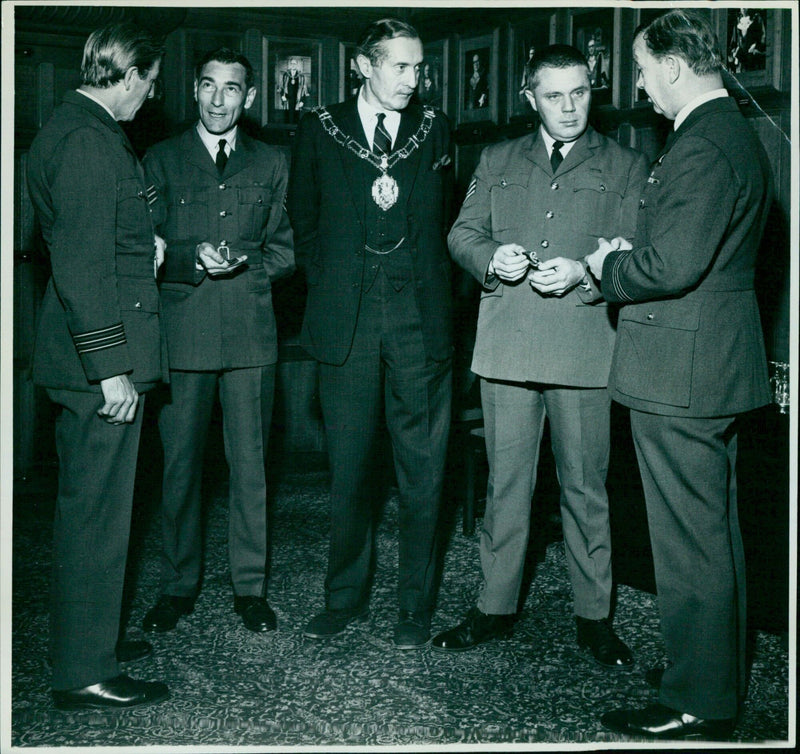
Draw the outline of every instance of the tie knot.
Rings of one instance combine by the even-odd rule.
[[[564,146],[564,142],[556,140],[553,143],[553,150],[556,151],[560,151],[560,149]]]
[[[227,142],[226,139],[220,139],[218,143],[218,147],[220,150],[224,150],[226,146]]]
[[[376,118],[377,116],[378,125],[382,127],[386,114],[382,112],[377,114]]]

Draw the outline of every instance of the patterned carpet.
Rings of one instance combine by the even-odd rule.
[[[273,488],[273,554],[269,599],[278,616],[279,630],[261,637],[246,631],[233,613],[226,554],[227,511],[224,485],[212,490],[208,509],[205,583],[193,614],[181,620],[176,631],[153,638],[156,656],[130,667],[132,676],[169,682],[172,697],[165,703],[123,712],[57,712],[50,704],[46,650],[51,494],[17,494],[15,510],[14,556],[12,744],[22,747],[99,746],[194,746],[207,753],[220,746],[283,747],[431,746],[440,745],[522,748],[530,744],[569,742],[610,746],[624,738],[603,730],[597,718],[602,711],[622,705],[643,706],[655,697],[643,680],[643,670],[663,660],[655,598],[648,593],[620,585],[615,626],[637,656],[637,667],[632,673],[611,674],[590,662],[576,646],[564,552],[553,517],[540,523],[530,557],[536,573],[513,638],[452,656],[431,650],[397,652],[390,641],[395,610],[397,504],[391,489],[378,534],[379,558],[369,621],[328,642],[312,642],[301,635],[306,620],[321,607],[327,544],[327,474],[323,471],[286,472]],[[748,743],[786,740],[788,733],[788,655],[785,635],[756,632],[750,693],[736,739]],[[479,577],[477,536],[464,537],[451,510],[435,631],[453,625],[474,601]],[[158,534],[152,510],[139,503],[136,517],[137,545],[132,566],[129,637],[140,638],[139,623],[156,595]]]

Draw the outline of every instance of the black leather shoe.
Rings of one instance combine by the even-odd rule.
[[[158,702],[168,698],[169,692],[167,685],[160,682],[149,682],[133,679],[125,675],[119,675],[107,681],[72,690],[52,692],[55,708],[62,710],[70,710],[104,708],[126,708]]]
[[[248,630],[261,633],[275,630],[277,626],[276,615],[265,598],[253,596],[234,596],[234,611],[241,616],[243,624]]]
[[[152,646],[149,642],[142,640],[125,640],[119,640],[116,646],[116,658],[119,663],[129,663],[144,659],[151,656],[153,652]]]
[[[596,663],[605,668],[620,670],[631,670],[634,664],[634,660],[632,654],[628,648],[616,635],[609,619],[591,620],[576,616],[577,630],[577,642],[580,647],[588,649]]]
[[[342,633],[348,625],[354,622],[363,622],[367,620],[369,613],[367,607],[358,607],[349,609],[335,610],[326,610],[311,619],[304,630],[304,636],[314,639],[326,639]]]
[[[148,611],[143,620],[142,625],[143,630],[147,632],[165,632],[174,629],[179,619],[183,615],[189,614],[193,611],[194,603],[193,598],[167,595],[161,595],[153,608]]]
[[[514,615],[491,615],[482,613],[477,607],[473,607],[463,622],[450,630],[440,633],[433,637],[431,644],[432,648],[439,651],[463,651],[472,649],[479,644],[490,640],[507,638],[512,634],[514,619]]]
[[[735,719],[702,719],[670,708],[660,704],[654,704],[642,709],[634,710],[630,709],[610,711],[601,716],[601,723],[610,730],[627,735],[670,740],[676,739],[727,740],[731,738],[735,725]]]
[[[395,627],[393,639],[395,646],[399,649],[420,649],[427,645],[430,638],[430,613],[426,611],[416,611],[400,610],[398,622]]]

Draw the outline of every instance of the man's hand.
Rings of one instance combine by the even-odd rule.
[[[581,282],[585,275],[585,269],[577,260],[561,257],[557,257],[541,262],[538,268],[533,270],[528,274],[528,279],[532,288],[544,295],[562,296]]]
[[[163,264],[165,257],[165,251],[167,246],[166,241],[161,237],[155,234],[154,241],[155,252],[154,259],[154,275],[157,279],[159,269]]]
[[[124,423],[133,423],[138,405],[139,396],[128,374],[123,374],[101,380],[100,384],[105,404],[97,410],[97,415],[109,423],[116,425]]]
[[[516,243],[500,245],[496,250],[489,264],[488,273],[494,275],[504,282],[514,282],[521,279],[527,271],[529,266],[528,258],[524,254],[524,248]]]
[[[592,274],[599,280],[601,279],[603,264],[607,255],[612,251],[632,249],[632,245],[625,239],[621,237],[616,237],[610,241],[600,237],[598,240],[598,248],[591,254],[586,257],[586,261]]]
[[[196,256],[197,264],[201,266],[211,275],[220,274],[226,272],[230,264],[214,246],[208,242],[202,242],[196,246]],[[246,261],[246,254],[239,258]]]

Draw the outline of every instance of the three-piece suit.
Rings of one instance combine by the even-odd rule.
[[[731,98],[723,96],[696,107],[668,140],[666,148],[654,165],[643,194],[641,218],[633,250],[609,253],[602,268],[602,287],[606,299],[622,303],[610,382],[613,399],[631,408],[632,427],[646,498],[663,634],[670,663],[661,682],[660,702],[672,708],[708,719],[734,718],[744,689],[745,570],[736,499],[736,415],[768,403],[769,394],[764,346],[753,283],[755,262],[772,195],[769,163],[761,144]]]
[[[284,204],[288,175],[286,160],[278,150],[248,137],[239,127],[235,145],[221,175],[194,127],[151,148],[144,158],[145,171],[158,196],[153,208],[158,229],[168,244],[161,286],[164,325],[170,356],[170,397],[160,409],[159,426],[164,452],[161,594],[194,599],[200,584],[202,569],[201,491],[203,457],[217,388],[222,412],[225,455],[230,471],[229,559],[235,595],[265,597],[267,576],[267,485],[265,464],[272,412],[277,351],[276,324],[272,304],[271,283],[294,270],[292,234]],[[196,246],[203,241],[226,248],[231,258],[247,254],[247,265],[228,275],[212,277],[196,264]]]
[[[612,586],[610,527],[605,483],[609,454],[609,400],[606,388],[615,336],[614,312],[600,298],[596,283],[590,279],[561,297],[541,295],[524,279],[510,284],[486,277],[489,263],[500,244],[515,243],[537,254],[541,261],[557,257],[580,259],[596,248],[598,237],[633,237],[646,170],[645,157],[589,129],[576,141],[554,173],[540,132],[484,149],[458,218],[448,236],[452,257],[481,283],[482,289],[472,369],[480,378],[490,478],[480,549],[484,580],[477,607],[485,614],[514,614],[517,610],[529,533],[530,513],[545,417],[550,421],[553,451],[561,488],[561,513],[576,616],[593,620],[608,618]]]
[[[50,255],[51,275],[42,303],[34,351],[33,378],[62,409],[56,423],[56,443],[59,459],[59,481],[55,515],[50,649],[54,690],[69,690],[104,681],[119,674],[115,651],[118,635],[136,466],[144,400],[141,396],[134,423],[113,425],[95,414],[104,402],[99,382],[125,373],[141,394],[166,376],[167,367],[159,323],[159,297],[154,274],[154,231],[143,170],[123,129],[100,104],[77,92],[69,92],[31,144],[28,168],[29,190]]]
[[[395,204],[384,211],[373,199],[372,184],[380,175],[379,169],[358,155],[371,150],[354,100],[308,114],[300,123],[292,164],[288,199],[298,263],[306,273],[308,292],[301,343],[320,364],[320,392],[332,472],[331,493],[332,528],[326,587],[326,607],[345,610],[365,605],[373,566],[373,478],[378,467],[379,431],[383,412],[390,435],[400,497],[399,601],[401,610],[430,610],[433,602],[434,545],[450,419],[451,335],[450,262],[446,253],[444,176],[449,144],[448,128],[443,114],[411,104],[403,112],[392,152],[408,148],[407,158],[397,160],[388,171],[399,189]]]

